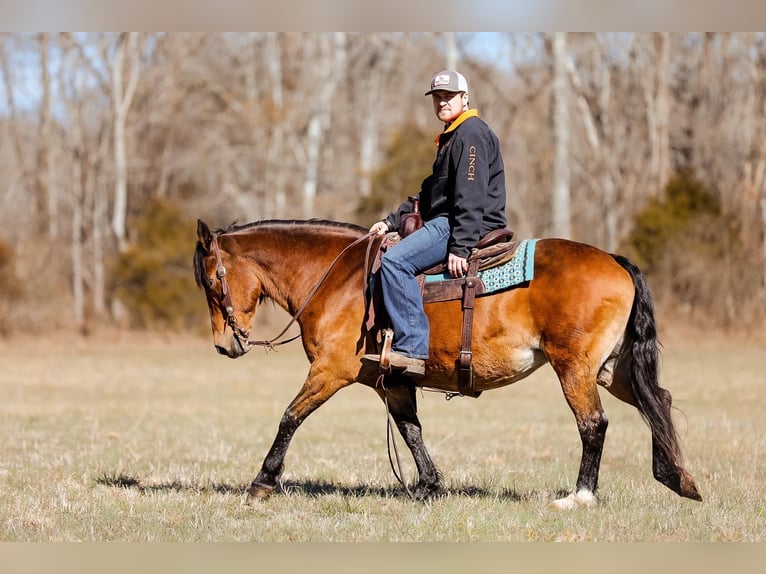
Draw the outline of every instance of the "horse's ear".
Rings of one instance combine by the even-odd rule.
[[[198,219],[197,224],[197,232],[198,238],[201,244],[205,249],[205,250],[209,250],[212,242],[213,236],[207,224],[201,220]]]

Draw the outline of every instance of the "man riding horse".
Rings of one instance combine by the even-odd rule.
[[[444,124],[444,130],[436,137],[437,151],[432,174],[424,180],[416,199],[424,222],[423,226],[405,237],[384,254],[381,262],[380,277],[384,303],[394,334],[389,360],[390,366],[415,376],[425,376],[425,359],[429,359],[429,323],[425,313],[416,275],[446,260],[450,275],[457,279],[468,271],[467,257],[478,241],[489,232],[506,227],[505,205],[506,197],[503,160],[497,136],[469,105],[469,87],[464,75],[452,70],[445,70],[434,75],[426,95],[431,95],[435,114]],[[384,219],[372,225],[370,230],[379,234],[400,230],[403,216],[413,210],[413,202],[406,201]],[[379,363],[380,355],[365,355],[365,360]]]

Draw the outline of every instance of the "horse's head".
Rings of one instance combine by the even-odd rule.
[[[233,252],[234,242],[228,241],[225,249],[220,242],[226,235],[220,232],[213,233],[205,223],[198,219],[197,231],[198,239],[194,260],[194,270],[197,283],[205,292],[211,320],[215,348],[220,353],[235,359],[250,350],[249,335],[262,292],[262,285],[252,270],[245,268],[246,260]]]

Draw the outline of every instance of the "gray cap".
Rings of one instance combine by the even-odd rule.
[[[465,77],[461,74],[453,70],[443,70],[434,75],[431,81],[430,88],[424,95],[429,95],[434,92],[442,90],[449,92],[468,92],[468,83]]]

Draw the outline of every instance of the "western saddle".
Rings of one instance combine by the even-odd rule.
[[[459,394],[475,398],[482,394],[474,387],[472,363],[472,336],[474,301],[476,296],[485,293],[485,286],[477,272],[503,264],[511,259],[520,242],[511,241],[514,233],[508,229],[498,229],[489,233],[480,240],[467,259],[468,263],[468,273],[462,278],[450,278],[446,262],[433,267],[417,277],[424,303],[433,303],[454,300],[462,300],[462,323],[460,351],[456,361]],[[367,320],[366,325],[368,332],[382,331],[381,365],[387,364],[387,358],[392,342],[391,330],[376,323],[376,309],[382,309],[382,298],[379,288],[369,294]],[[378,272],[383,254],[402,239],[396,232],[386,235],[376,253],[370,272],[371,276]],[[428,276],[444,276],[444,279],[428,280]]]

